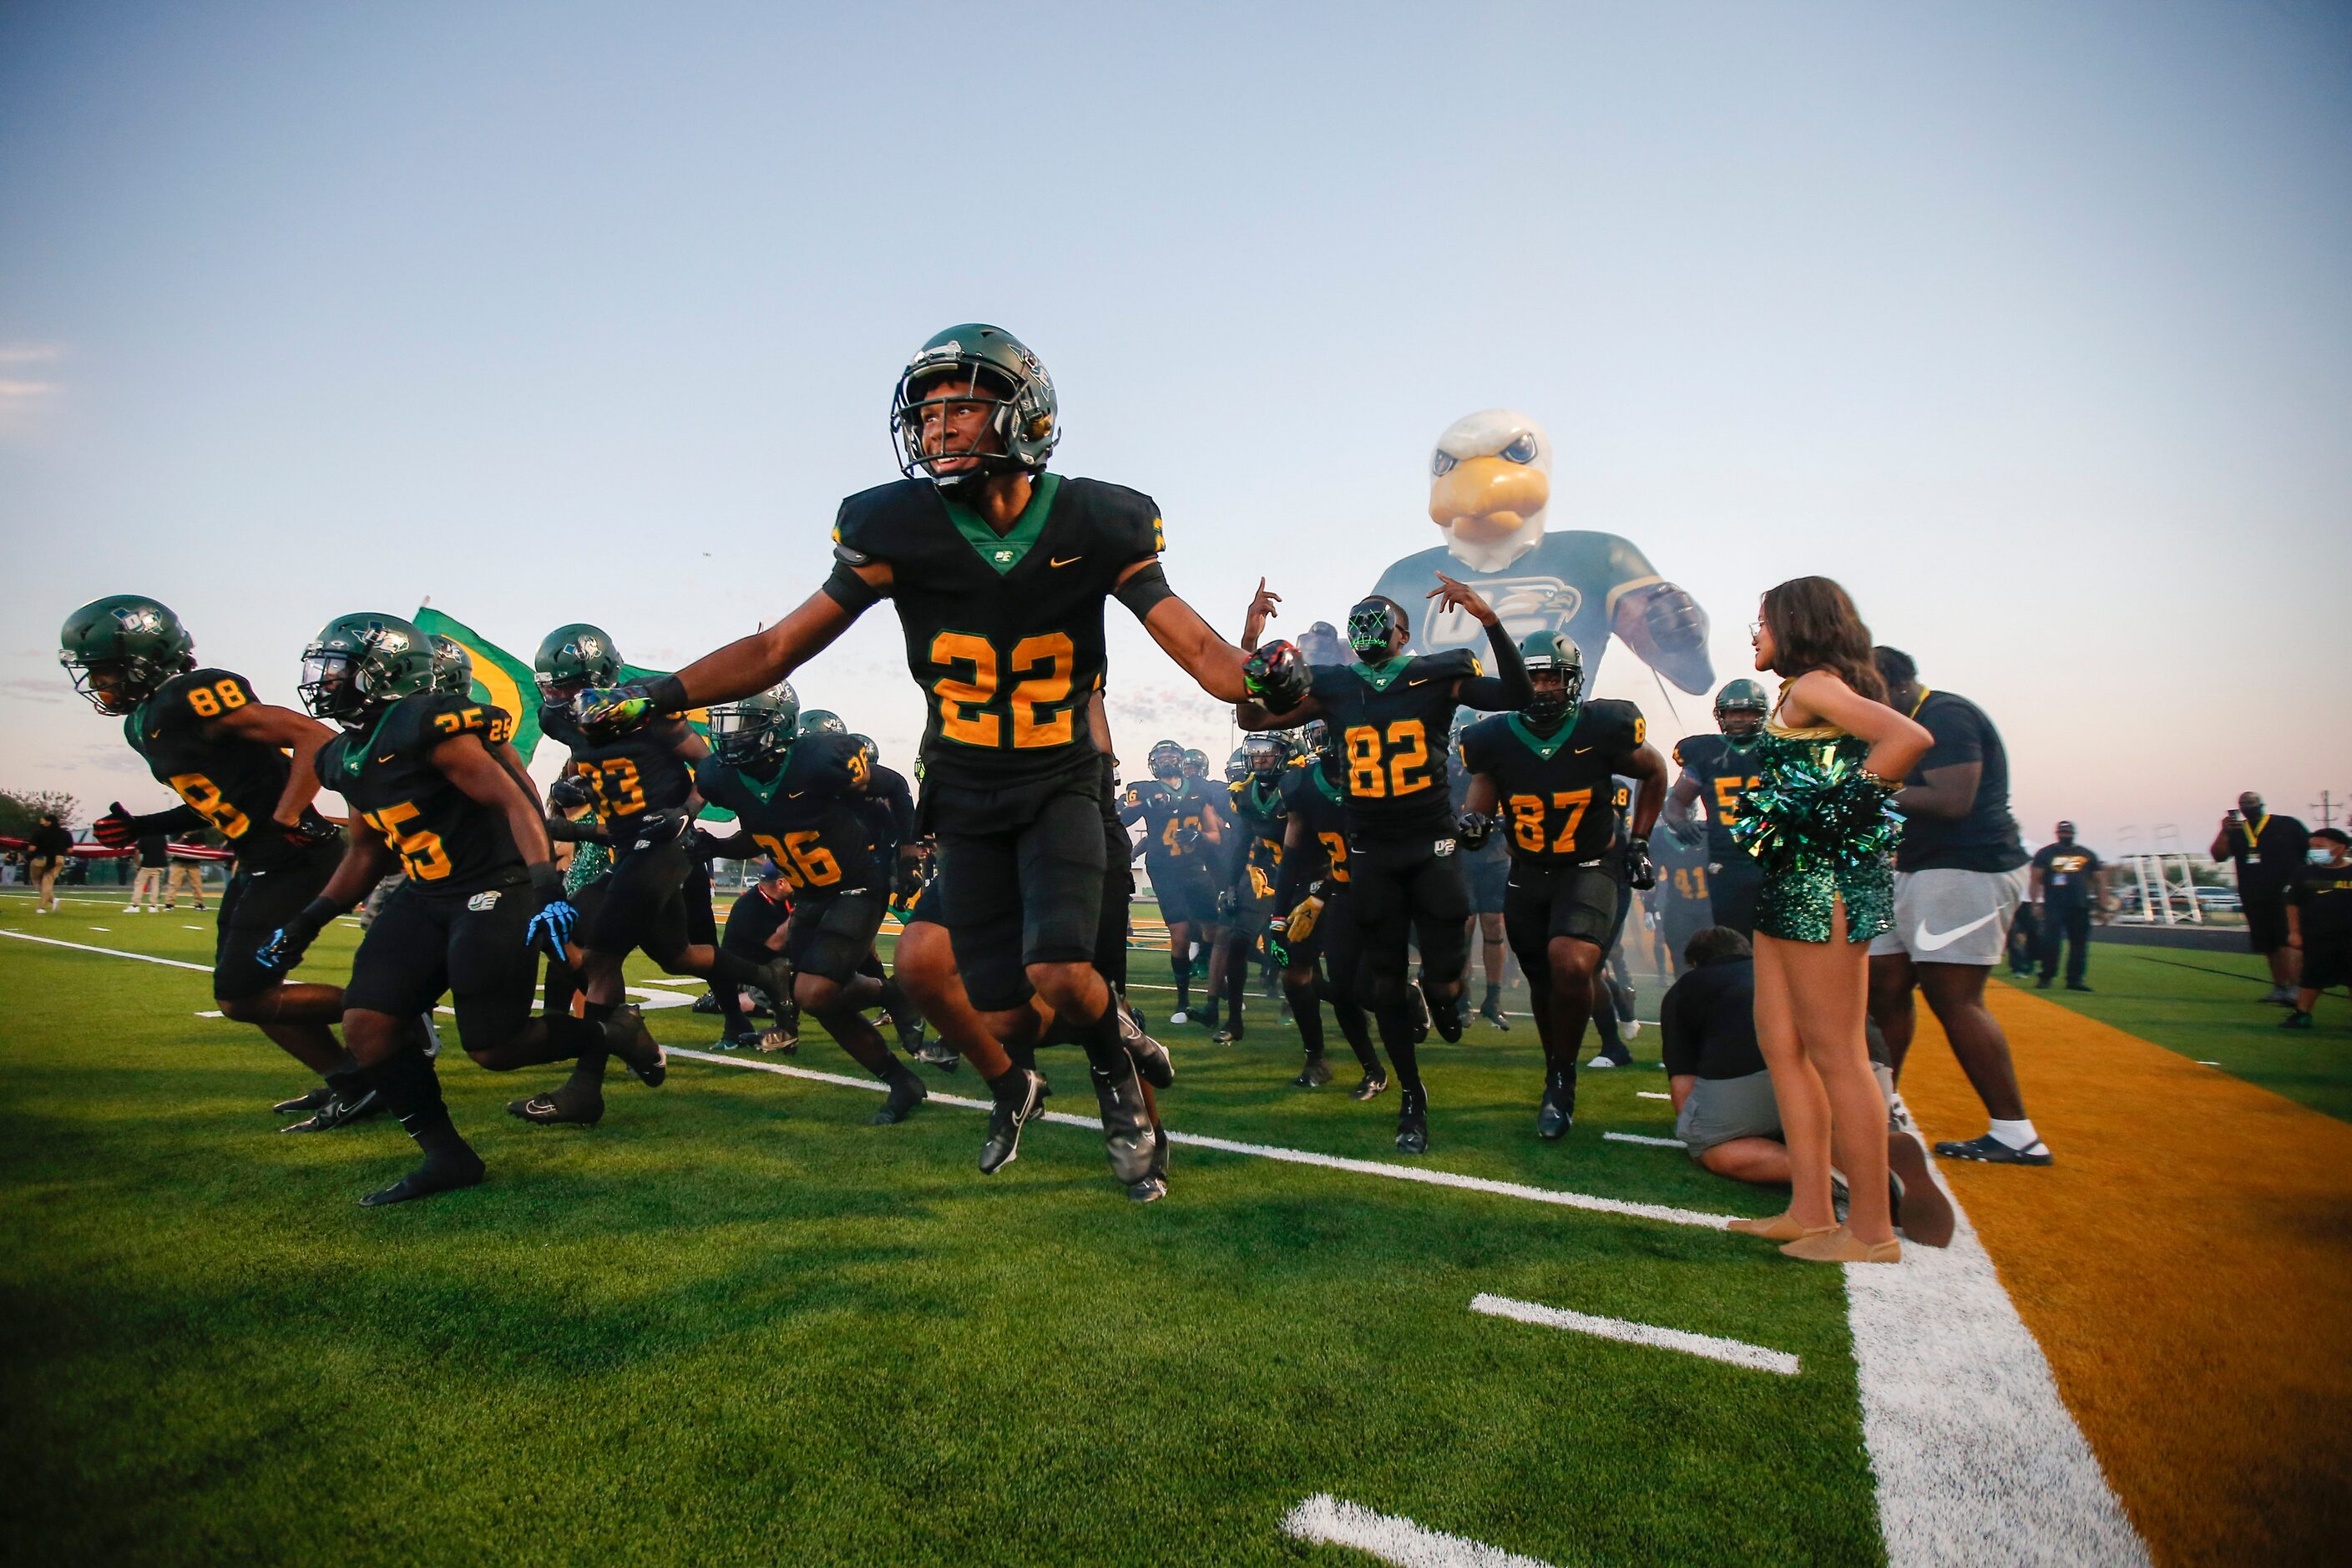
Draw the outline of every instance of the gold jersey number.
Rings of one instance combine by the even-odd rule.
[[[1593,790],[1554,793],[1549,798],[1530,795],[1512,795],[1507,803],[1512,821],[1514,845],[1530,853],[1565,853],[1573,847],[1579,827],[1592,801]],[[1565,812],[1565,820],[1547,838],[1549,811]]]
[[[375,829],[399,856],[407,875],[416,881],[432,881],[447,877],[453,868],[438,835],[427,829],[408,830],[407,825],[421,816],[418,807],[406,802],[362,813],[363,819]]]
[[[1383,732],[1374,725],[1358,725],[1346,731],[1349,791],[1353,799],[1400,798],[1430,787],[1434,781],[1430,766],[1432,758],[1423,721],[1416,719],[1393,721]]]
[[[929,664],[941,671],[930,687],[939,710],[941,734],[950,741],[975,747],[1031,749],[1067,745],[1075,738],[1072,697],[1076,647],[1070,637],[1059,632],[1022,637],[1001,661],[994,644],[976,634],[943,630],[935,637],[929,649]],[[994,710],[1003,675],[1015,678],[1004,701],[1011,720],[1007,740],[1006,714]]]
[[[207,719],[246,705],[249,700],[237,680],[233,676],[207,687],[194,687],[187,693],[188,704],[197,715]]]
[[[249,820],[220,790],[208,777],[199,773],[190,773],[173,776],[168,783],[184,802],[203,816],[211,826],[231,840],[242,837],[249,828]]]
[[[646,805],[640,772],[633,760],[624,756],[593,761],[575,761],[572,769],[587,784],[596,798],[598,817],[605,820],[644,811]]]
[[[755,832],[754,838],[768,852],[793,889],[829,886],[841,880],[841,869],[836,858],[817,844],[821,831],[811,829],[787,833],[780,839]]]

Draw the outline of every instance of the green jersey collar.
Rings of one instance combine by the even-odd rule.
[[[359,775],[385,724],[393,714],[394,707],[387,707],[379,717],[364,742],[357,742],[357,731],[344,731],[347,742],[342,767],[348,775],[354,777]]]
[[[1564,745],[1577,729],[1582,711],[1580,705],[1557,733],[1548,739],[1538,735],[1528,726],[1521,714],[1515,712],[1508,715],[1508,726],[1538,758],[1548,761]]]
[[[1048,472],[1036,479],[1029,501],[1008,532],[1000,535],[969,506],[942,490],[940,500],[950,521],[985,563],[1002,575],[1010,572],[1035,544],[1043,531],[1061,482],[1059,476]]]
[[[1376,665],[1356,659],[1351,667],[1355,672],[1371,685],[1376,691],[1381,691],[1400,675],[1412,661],[1411,654],[1400,654],[1394,658]]]
[[[789,769],[789,752],[785,760],[779,764],[773,778],[763,782],[748,768],[737,767],[732,769],[740,784],[763,805],[772,803]]]

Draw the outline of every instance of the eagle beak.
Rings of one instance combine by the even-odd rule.
[[[1549,479],[1543,470],[1494,456],[1465,459],[1433,481],[1430,504],[1432,521],[1468,542],[1486,542],[1499,540],[1515,531],[1549,502]]]

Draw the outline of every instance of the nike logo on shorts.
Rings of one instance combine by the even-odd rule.
[[[1999,918],[1999,910],[1993,910],[1948,931],[1932,933],[1923,921],[1919,926],[1916,940],[1916,947],[1926,952],[1938,951]]]

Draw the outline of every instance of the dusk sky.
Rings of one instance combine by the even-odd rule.
[[[1711,613],[1717,682],[1748,671],[1746,628],[1763,587],[1805,572],[1837,576],[1931,686],[1976,698],[2007,736],[2028,839],[2064,815],[2111,854],[2172,823],[2198,847],[2241,787],[2288,812],[2352,792],[2352,727],[2338,704],[2352,624],[2352,9],[2276,4],[1314,7],[898,7],[18,4],[0,15],[0,784],[159,809],[166,797],[54,662],[65,612],[112,591],[156,594],[182,613],[201,653],[290,706],[302,643],[333,614],[434,604],[523,656],[556,623],[597,621],[635,663],[669,668],[794,606],[823,578],[837,499],[896,476],[886,416],[898,367],[931,331],[979,318],[1018,332],[1053,370],[1067,431],[1055,468],[1138,487],[1161,504],[1173,584],[1230,636],[1261,574],[1288,600],[1278,632],[1343,615],[1392,559],[1441,542],[1425,511],[1430,445],[1455,416],[1496,405],[1532,414],[1557,444],[1549,527],[1622,533]],[[795,681],[907,765],[922,715],[886,606]],[[1114,606],[1111,718],[1131,774],[1162,732],[1223,754],[1228,723]],[[1705,698],[1674,697],[1617,645],[1598,691],[1640,701],[1662,739],[1708,726]]]

